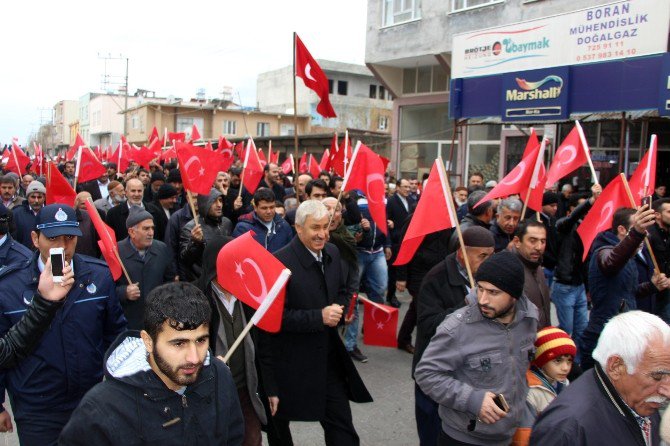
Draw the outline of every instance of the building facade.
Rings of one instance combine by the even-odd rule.
[[[600,0],[369,0],[365,63],[394,97],[392,135],[392,161],[397,172],[404,175],[421,175],[428,172],[434,159],[440,155],[446,162],[454,184],[464,184],[468,173],[481,170],[487,179],[499,179],[519,162],[531,127],[550,141],[549,156],[579,118],[591,148],[594,165],[604,184],[620,171],[631,172],[647,146],[650,134],[657,133],[659,142],[659,178],[670,173],[670,124],[666,117],[670,108],[664,101],[670,98],[668,47],[668,17],[670,2],[659,0],[641,2]],[[586,168],[568,180],[585,187],[590,176]],[[532,95],[561,97],[538,106],[526,100]],[[544,80],[546,87],[537,87]]]
[[[70,133],[70,125],[74,122],[78,120],[78,102],[74,100],[61,100],[53,106],[54,113],[53,122],[55,133],[54,148],[63,148],[68,146],[71,144]]]

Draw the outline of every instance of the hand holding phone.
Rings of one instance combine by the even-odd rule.
[[[63,283],[63,269],[65,264],[64,255],[64,248],[51,248],[49,252],[50,256],[52,273],[53,277],[53,282],[58,283]]]
[[[502,410],[507,413],[508,411],[509,413],[509,406],[503,394],[497,394],[493,399],[494,403]]]
[[[647,210],[648,209],[651,209],[652,203],[652,196],[646,196],[642,198],[641,206],[648,206]]]

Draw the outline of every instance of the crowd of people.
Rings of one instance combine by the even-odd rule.
[[[242,185],[240,161],[218,175],[208,195],[186,192],[177,163],[152,163],[149,171],[133,163],[123,172],[107,162],[107,172],[96,180],[76,185],[74,161],[66,161],[58,167],[77,193],[73,208],[63,203],[46,203],[46,180],[29,171],[21,177],[11,172],[0,176],[0,399],[8,393],[14,414],[0,411],[0,433],[17,428],[21,445],[220,444],[261,445],[263,430],[270,445],[293,445],[289,421],[319,421],[328,445],[359,445],[349,402],[373,402],[353,362],[369,362],[359,342],[363,323],[357,304],[347,315],[352,296],[363,292],[371,301],[400,308],[397,292],[412,296],[397,335],[397,348],[410,354],[417,430],[421,445],[489,445],[659,444],[662,425],[659,410],[670,396],[670,204],[662,184],[655,189],[652,206],[616,209],[609,229],[598,235],[586,257],[577,229],[603,189],[597,183],[587,191],[575,191],[569,182],[544,193],[541,212],[526,211],[519,196],[480,202],[497,182],[476,172],[452,191],[463,238],[450,228],[427,235],[408,264],[394,265],[423,188],[420,179],[386,177],[386,234],[371,217],[364,191],[341,191],[344,179],[330,172],[288,178],[275,163],[266,164],[259,186],[252,194]],[[290,269],[280,332],[272,334],[253,327],[224,365],[223,359],[254,313],[225,288],[217,278],[216,259],[224,244],[252,230],[254,239]],[[115,281],[103,256],[86,202],[91,202],[118,240],[118,254],[127,272]],[[61,277],[53,277],[50,249],[63,247],[65,264]],[[558,318],[552,324],[552,302]]]

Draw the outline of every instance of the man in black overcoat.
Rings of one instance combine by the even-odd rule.
[[[349,400],[360,403],[372,400],[337,332],[337,326],[343,322],[343,314],[348,303],[344,281],[340,269],[340,254],[335,246],[328,242],[329,215],[325,206],[317,200],[307,200],[297,209],[295,224],[297,234],[289,244],[274,254],[293,274],[287,285],[281,331],[276,334],[266,334],[261,348],[269,348],[270,366],[264,377],[267,395],[279,405],[274,421],[284,445],[293,445],[288,421],[319,421],[323,427],[326,445],[359,445],[359,438],[353,425]]]

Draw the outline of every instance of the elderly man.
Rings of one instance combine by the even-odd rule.
[[[153,216],[140,207],[132,206],[126,224],[129,234],[127,238],[119,242],[119,254],[133,283],[129,284],[124,274],[116,282],[117,286],[116,292],[128,322],[128,329],[143,330],[143,318],[146,302],[146,298],[151,291],[162,284],[174,280],[176,273],[171,251],[163,242],[154,239],[154,225]]]
[[[467,305],[448,316],[438,327],[415,370],[415,379],[424,394],[439,404],[439,414],[443,424],[438,445],[509,445],[524,412],[527,389],[525,374],[531,360],[537,328],[537,309],[523,294],[523,266],[517,256],[505,250],[493,255],[482,263],[475,274],[476,292],[468,294]],[[509,405],[506,411],[496,403],[496,397],[502,394]]]
[[[494,210],[494,202],[490,200],[484,202],[480,205],[476,206],[479,202],[486,194],[486,192],[478,190],[471,193],[467,199],[467,210],[468,212],[461,221],[461,229],[464,230],[469,227],[474,226],[480,226],[490,231],[491,222],[493,218]],[[454,252],[459,248],[459,241],[456,232],[454,232],[451,237],[448,250],[449,253]]]
[[[534,426],[530,441],[530,445],[555,446],[608,445],[626,445],[655,446],[660,443],[659,432],[660,417],[657,410],[670,398],[670,328],[659,317],[640,311],[634,311],[614,316],[604,327],[593,354],[595,366],[565,389],[540,416]]]
[[[114,180],[109,182],[108,187],[108,194],[107,198],[102,198],[94,201],[94,206],[105,215],[109,210],[117,205],[126,201],[125,193],[125,189],[122,183],[118,181]]]
[[[340,255],[336,247],[327,242],[329,230],[329,212],[321,202],[309,199],[299,206],[295,221],[297,233],[291,243],[274,254],[293,274],[287,285],[281,332],[274,334],[265,334],[266,339],[260,344],[272,352],[271,366],[265,384],[268,397],[278,397],[279,405],[274,421],[283,444],[292,444],[289,421],[319,421],[324,429],[326,445],[359,445],[359,438],[353,424],[349,401],[368,402],[372,400],[342,342],[337,330],[338,325],[342,322],[344,307],[348,302],[341,270]]]
[[[31,234],[34,231],[38,213],[44,205],[46,194],[46,189],[44,185],[38,181],[32,181],[26,189],[26,200],[20,205],[13,209],[13,213],[15,228],[15,232],[14,236],[15,240],[30,249],[34,249]]]
[[[519,224],[523,204],[519,199],[513,198],[508,198],[501,201],[497,208],[497,214],[496,219],[492,222],[490,230],[494,236],[495,242],[495,253],[506,249],[514,237],[514,234]]]
[[[106,219],[106,223],[114,230],[117,240],[121,240],[127,237],[126,221],[129,214],[129,210],[131,206],[138,206],[144,208],[153,215],[159,211],[151,204],[143,201],[144,190],[145,186],[138,178],[128,179],[125,187],[126,203],[111,209],[107,214]]]
[[[9,370],[0,375],[0,395],[4,396],[6,388],[11,400],[18,429],[20,443],[25,446],[55,445],[59,434],[83,396],[93,385],[102,380],[103,357],[106,350],[127,324],[116,295],[115,286],[106,263],[91,257],[74,254],[78,239],[82,234],[73,208],[62,204],[53,204],[41,208],[32,237],[37,253],[29,260],[7,266],[0,271],[0,287],[4,296],[0,301],[0,335],[4,335],[19,320],[30,304],[33,294],[38,287],[37,278],[46,267],[51,248],[63,248],[65,261],[74,270],[74,283],[66,296],[63,310],[53,321],[33,354],[22,361],[19,367]],[[0,431],[4,432],[12,428],[9,414],[3,411],[0,415]]]

